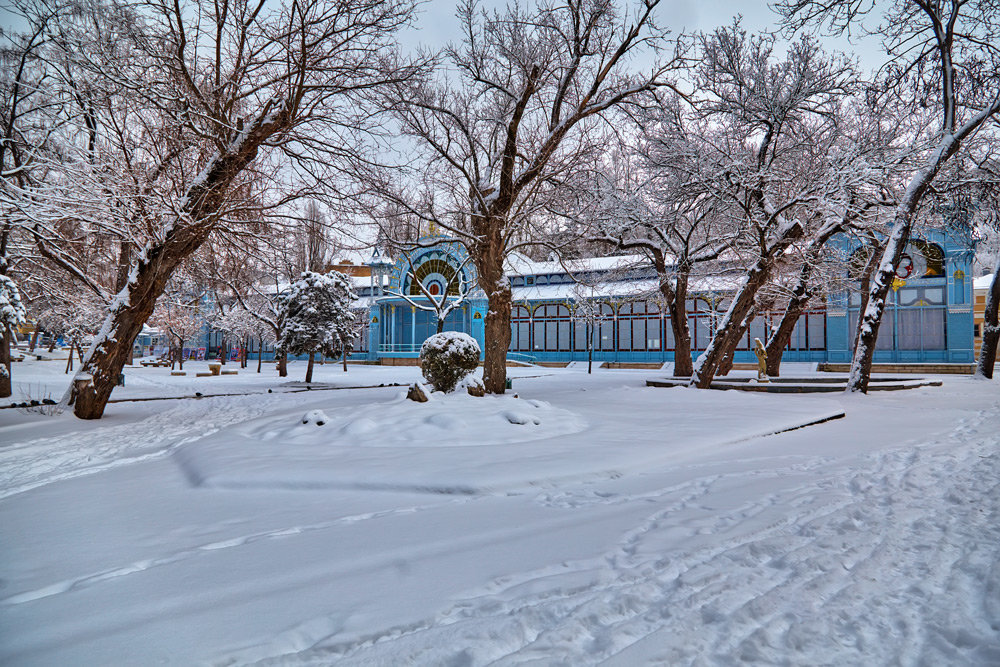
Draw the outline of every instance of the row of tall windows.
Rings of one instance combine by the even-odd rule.
[[[590,335],[594,351],[650,352],[675,350],[673,330],[668,316],[653,302],[632,302],[623,304],[616,309],[610,304],[595,305],[592,316],[575,317],[566,304],[544,304],[533,307],[519,305],[513,306],[511,350],[521,352],[553,352],[586,351]],[[688,321],[692,350],[703,351],[711,340],[728,304],[720,301],[720,310],[713,309],[705,299],[692,299],[688,305]],[[826,322],[824,310],[813,310],[802,315],[793,331],[788,350],[824,350],[826,345]],[[754,337],[766,342],[772,326],[776,326],[781,313],[759,315],[751,324],[738,349],[752,350]]]
[[[905,287],[890,295],[883,314],[876,343],[876,350],[901,350],[906,351],[943,350],[947,348],[946,326],[945,285],[921,287]],[[860,304],[860,294],[851,293],[850,297],[849,326],[852,337],[856,334]]]

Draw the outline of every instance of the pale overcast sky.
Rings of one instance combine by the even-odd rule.
[[[662,0],[656,12],[659,23],[670,28],[676,34],[682,32],[707,31],[719,26],[730,24],[737,14],[743,15],[743,26],[750,32],[774,28],[778,18],[769,8],[767,0]],[[458,23],[455,17],[455,2],[451,0],[430,0],[420,6],[416,27],[401,37],[406,46],[421,44],[435,50],[458,36]],[[846,39],[826,40],[830,49],[837,49],[858,57],[864,68],[877,68],[884,60],[883,52],[877,39],[870,38],[861,42],[850,43]],[[500,7],[506,5],[508,0],[483,0],[486,7]]]
[[[674,33],[710,30],[718,26],[729,24],[737,14],[742,14],[745,28],[751,31],[773,28],[776,23],[776,15],[769,9],[767,0],[663,0],[657,10],[657,17],[661,25],[670,27]],[[455,0],[429,0],[420,6],[416,26],[401,37],[403,44],[407,46],[422,44],[432,49],[436,49],[457,38],[458,23],[455,16]],[[883,63],[884,57],[878,39],[870,38],[862,42],[849,43],[845,38],[830,42],[830,48],[835,48],[858,56],[863,67],[874,68]],[[5,7],[0,6],[0,26],[19,28],[18,23],[7,11]],[[508,0],[484,0],[487,7],[499,7],[506,4]],[[527,4],[531,0],[522,0]]]

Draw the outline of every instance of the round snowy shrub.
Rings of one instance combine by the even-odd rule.
[[[479,366],[480,348],[476,340],[467,334],[453,331],[449,331],[432,335],[424,341],[420,353],[420,362],[422,374],[428,383],[437,391],[450,392],[454,390],[457,384]]]

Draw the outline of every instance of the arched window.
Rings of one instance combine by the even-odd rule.
[[[608,351],[614,351],[615,347],[614,328],[615,330],[614,309],[608,304],[601,304],[600,309],[600,318],[597,328],[597,340],[595,346],[595,350]]]
[[[619,351],[636,351],[661,350],[661,345],[659,308],[654,304],[645,302],[634,302],[624,304],[619,308],[618,329]]]
[[[690,329],[692,340],[692,348],[695,350],[705,350],[714,335],[714,325],[715,313],[709,301],[703,298],[697,298],[693,300],[693,307],[690,312],[689,323],[692,325]]]
[[[530,335],[530,311],[524,306],[516,305],[512,307],[512,329],[511,348],[515,351],[522,351],[526,352],[531,350]]]
[[[533,322],[534,333],[533,350],[537,352],[570,351],[570,313],[568,307],[562,304],[545,304],[535,307]]]

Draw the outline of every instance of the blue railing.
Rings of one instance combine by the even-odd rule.
[[[536,358],[532,356],[524,354],[518,353],[514,353],[508,352],[506,356],[507,360],[512,361],[524,363],[535,364]]]

